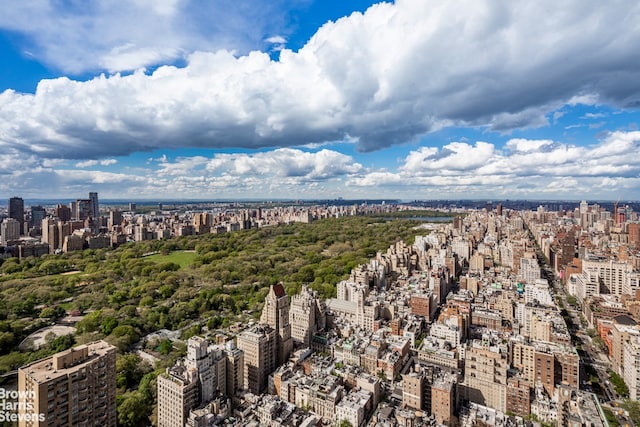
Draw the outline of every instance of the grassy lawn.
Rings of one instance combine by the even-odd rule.
[[[195,258],[197,254],[193,251],[174,251],[167,255],[157,254],[151,255],[144,258],[156,262],[172,262],[178,264],[182,268],[188,267],[192,263]]]

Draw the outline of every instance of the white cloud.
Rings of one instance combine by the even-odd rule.
[[[160,163],[160,167],[158,174],[161,176],[169,175],[170,176],[177,176],[190,175],[205,165],[209,160],[203,156],[195,156],[193,157],[180,157],[175,160],[175,162],[169,162],[165,157]]]
[[[538,151],[544,147],[548,147],[554,145],[553,141],[549,140],[530,140],[519,138],[508,140],[505,146],[512,151],[517,152],[525,152],[523,153]]]
[[[324,180],[348,174],[357,173],[362,170],[362,165],[353,161],[351,157],[335,151],[324,149],[314,153],[295,149],[283,148],[267,152],[250,154],[218,154],[207,165],[207,171],[223,174],[239,176],[249,175],[260,176],[265,175],[282,178],[289,178],[309,180]]]
[[[603,113],[585,113],[583,117],[580,118],[587,119],[595,119],[607,117],[607,114]]]
[[[96,166],[96,165],[107,166],[113,165],[118,163],[119,162],[115,159],[105,159],[100,161],[96,160],[88,160],[75,163],[75,167],[80,168],[84,168]]]
[[[0,154],[0,193],[14,194],[10,183],[20,182],[22,187],[30,192],[23,197],[49,197],[53,194],[72,198],[90,191],[99,191],[103,198],[158,198],[164,194],[172,197],[197,199],[290,197],[294,198],[381,197],[410,199],[487,197],[526,198],[611,198],[611,194],[625,194],[625,198],[640,198],[640,164],[631,153],[640,152],[640,131],[627,132],[612,132],[593,145],[579,146],[551,140],[511,139],[502,146],[487,141],[453,142],[440,147],[420,147],[409,152],[399,167],[393,170],[373,166],[365,167],[350,156],[328,149],[313,151],[285,148],[257,152],[169,158],[165,154],[142,167],[132,168],[126,166],[117,172],[72,168],[67,160],[40,161],[37,156],[23,156],[17,152]],[[113,159],[88,162],[94,167]]]
[[[176,28],[182,17],[196,14],[178,1],[151,11],[138,2],[133,13],[107,2],[94,4],[87,15],[77,11],[67,12],[68,27],[60,26],[61,18],[47,2],[32,15],[26,14],[36,3],[15,2],[0,19],[0,26],[42,35],[36,40],[54,40],[61,30],[65,55],[73,48],[74,55],[64,57],[53,45],[42,49],[73,67],[82,67],[87,54],[104,68],[131,68],[183,54],[187,62],[183,68],[164,66],[147,75],[142,70],[130,75],[101,76],[82,83],[63,78],[41,81],[35,94],[0,93],[0,146],[43,157],[90,159],[124,155],[143,150],[184,147],[237,147],[250,148],[298,146],[352,138],[361,152],[417,140],[421,135],[445,126],[487,126],[489,130],[508,132],[515,128],[546,126],[549,114],[566,105],[604,103],[621,107],[637,105],[640,100],[640,57],[634,54],[640,42],[640,33],[629,26],[640,20],[640,3],[560,2],[540,1],[525,5],[479,1],[465,5],[463,14],[458,3],[420,0],[401,0],[373,5],[365,14],[358,13],[322,26],[298,53],[284,48],[275,62],[266,53],[254,52],[240,57],[229,50],[218,50],[209,42],[200,34],[184,34]],[[239,19],[234,8],[226,26],[250,27],[247,22],[259,16]],[[97,33],[104,48],[89,54],[83,46],[97,47]],[[115,18],[123,18],[123,28],[112,25]],[[456,168],[455,164],[442,160],[443,167]]]
[[[435,170],[438,173],[447,174],[453,171],[474,170],[486,164],[491,160],[494,155],[494,148],[493,144],[477,141],[474,146],[461,142],[453,142],[446,145],[440,150],[430,147],[422,147],[416,151],[411,151],[405,160],[405,165],[400,169],[407,173],[416,174],[433,174]]]
[[[78,162],[74,165],[78,168],[83,168],[90,167],[94,166],[98,164],[98,161],[94,160],[88,160],[84,161]]]
[[[265,39],[266,42],[274,44],[286,44],[287,42],[286,38],[282,37],[284,36],[277,35]]]
[[[499,150],[491,143],[477,142],[473,145],[458,143],[447,144],[440,149],[433,147],[422,147],[410,152],[397,172],[379,171],[367,171],[348,178],[349,186],[388,188],[400,194],[421,188],[442,196],[461,197],[462,193],[469,197],[547,197],[550,193],[557,197],[568,197],[575,198],[579,195],[591,197],[611,198],[611,192],[623,192],[632,198],[640,196],[635,186],[640,182],[640,165],[630,153],[640,152],[640,131],[610,133],[595,145],[582,147],[549,140],[510,139],[504,146],[504,150]]]
[[[75,74],[87,71],[106,70],[110,72],[132,70],[165,62],[171,63],[196,50],[213,51],[224,48],[242,53],[264,46],[263,34],[277,32],[288,29],[283,8],[297,5],[289,0],[228,2],[221,0],[210,0],[205,2],[168,0],[159,1],[139,0],[124,2],[99,1],[77,4],[52,0],[26,0],[17,2],[4,2],[0,23],[0,28],[22,34],[28,42],[25,47],[37,59],[65,72]]]

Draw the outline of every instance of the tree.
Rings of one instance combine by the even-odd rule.
[[[133,344],[138,341],[140,337],[136,330],[130,325],[119,325],[113,329],[112,333],[108,337],[107,341],[114,345],[118,347],[120,351],[125,351]]]
[[[622,396],[628,396],[629,391],[628,387],[621,376],[611,370],[608,371],[610,378],[611,382],[614,386],[616,393]]]
[[[51,348],[55,353],[63,351],[68,349],[72,347],[76,342],[75,338],[73,334],[69,334],[67,335],[63,335],[56,338],[49,344]]]
[[[148,362],[144,361],[136,354],[125,354],[127,355],[118,356],[116,362],[116,383],[118,387],[128,389],[137,386],[144,375],[151,371],[151,367]]]
[[[158,350],[160,354],[165,355],[169,354],[173,348],[173,344],[171,340],[167,339],[162,339],[164,340],[161,340],[158,346]]]
[[[151,406],[140,392],[137,391],[124,395],[117,406],[118,425],[125,427],[134,427],[146,424],[151,411]]]
[[[640,425],[640,402],[637,400],[628,399],[624,399],[624,400],[621,406],[623,409],[629,412],[629,416],[635,425]]]
[[[117,327],[118,326],[118,322],[114,317],[110,316],[105,316],[102,320],[101,328],[101,332],[105,335],[108,335],[112,333],[113,329]]]
[[[96,331],[100,328],[102,319],[102,311],[98,310],[88,314],[81,320],[76,324],[77,331],[80,333],[87,332],[92,332]]]

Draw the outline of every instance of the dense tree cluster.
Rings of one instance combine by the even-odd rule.
[[[22,260],[8,259],[0,267],[0,356],[11,351],[30,333],[71,310],[88,314],[78,326],[78,332],[106,338],[123,350],[143,335],[162,328],[173,329],[191,327],[194,322],[202,320],[202,326],[219,327],[244,312],[256,314],[260,309],[269,285],[283,281],[289,294],[297,293],[302,283],[308,283],[324,297],[334,296],[336,283],[347,276],[353,267],[366,261],[398,239],[410,239],[415,233],[413,221],[365,217],[348,217],[318,221],[310,224],[295,224],[229,233],[182,237],[164,241],[147,241],[126,245],[116,250],[89,250]],[[192,263],[184,269],[170,257],[177,251],[194,251]],[[169,254],[158,259],[142,256],[151,252]]]

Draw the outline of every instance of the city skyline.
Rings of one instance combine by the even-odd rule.
[[[531,5],[400,0],[394,3],[294,1],[225,5],[220,2],[137,2],[125,6],[106,3],[71,7],[59,3],[5,4],[0,30],[0,109],[0,198],[72,198],[95,191],[104,199],[384,199],[459,199],[640,200],[639,130],[640,64],[634,49],[640,42],[640,4],[589,2],[537,2]]]

